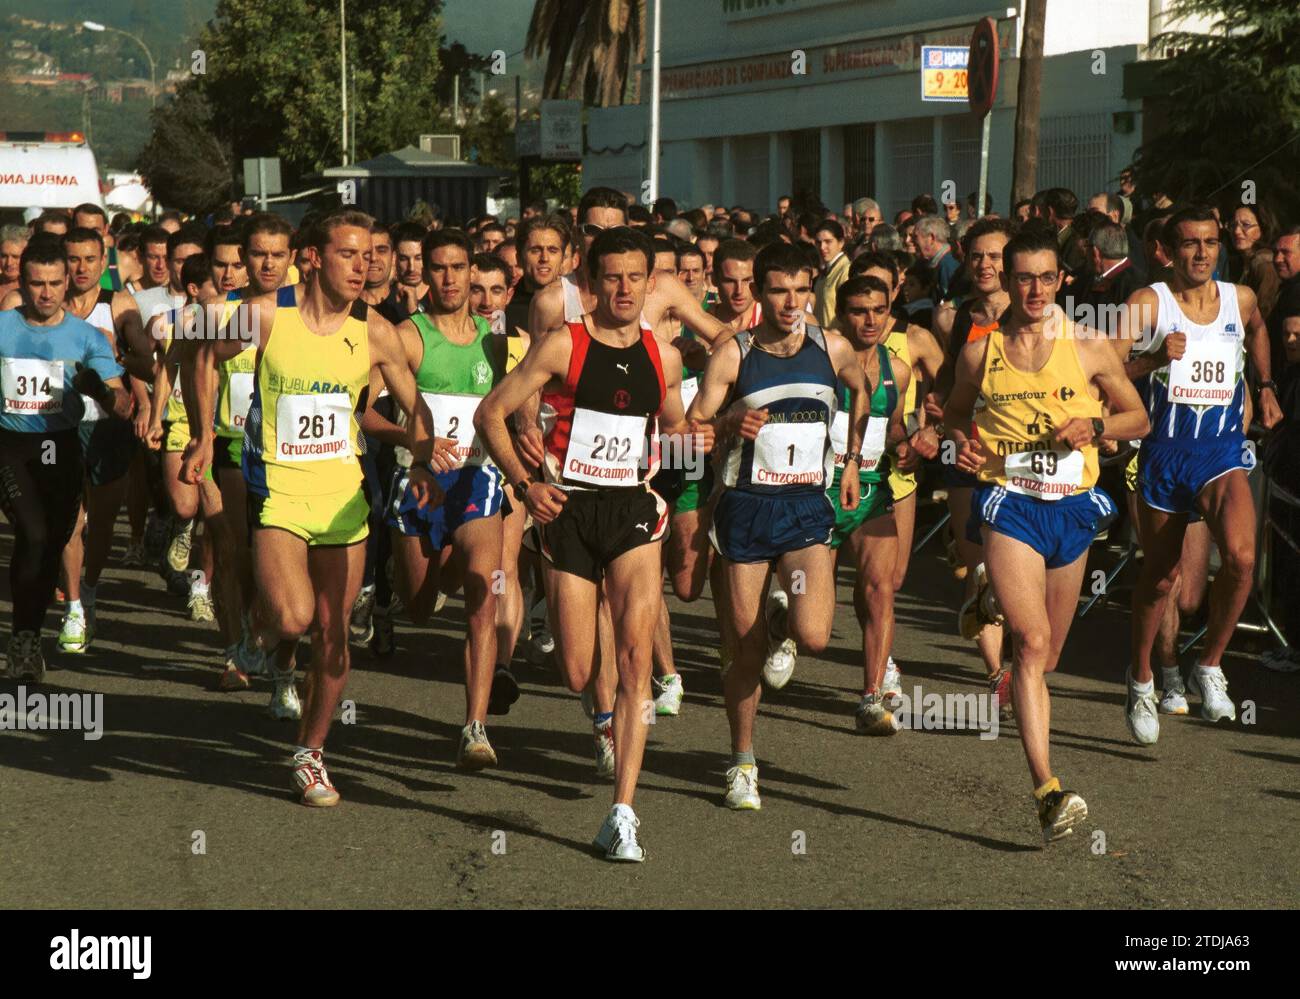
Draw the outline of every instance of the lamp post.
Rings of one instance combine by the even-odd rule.
[[[149,62],[151,87],[151,107],[156,107],[156,68],[154,59],[150,50],[143,40],[137,36],[124,30],[87,20],[82,22],[82,26],[89,31],[98,32],[114,32],[125,36],[136,42],[144,50]]]

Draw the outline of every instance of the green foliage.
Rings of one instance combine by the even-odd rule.
[[[16,131],[80,131],[86,134],[101,172],[132,169],[139,153],[150,133],[150,105],[147,98],[128,99],[120,105],[86,98],[76,88],[54,88],[30,85],[11,84],[0,81],[0,128]]]
[[[188,82],[179,89],[175,99],[153,113],[154,130],[139,157],[137,167],[154,196],[165,205],[196,213],[206,212],[231,197],[234,166],[230,152],[231,146],[203,89],[197,82]]]
[[[575,205],[581,200],[582,190],[582,180],[581,165],[577,163],[556,163],[533,168],[530,175],[531,187],[530,196],[535,199],[555,199],[564,205]]]
[[[1139,188],[1146,192],[1162,191],[1174,198],[1220,201],[1241,200],[1244,181],[1252,181],[1256,197],[1292,219],[1300,215],[1300,187],[1296,165],[1300,152],[1300,6],[1293,0],[1175,0],[1172,16],[1210,17],[1216,22],[1212,34],[1170,33],[1158,40],[1172,55],[1157,74],[1167,121],[1165,131],[1140,149],[1136,163]]]

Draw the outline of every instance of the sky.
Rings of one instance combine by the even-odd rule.
[[[503,49],[509,57],[523,48],[534,0],[445,0],[442,18],[446,44],[459,40],[471,51],[487,54],[496,49]]]

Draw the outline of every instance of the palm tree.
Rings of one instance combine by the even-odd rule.
[[[536,0],[527,35],[526,54],[530,57],[546,56],[543,96],[549,98],[578,98],[589,104],[611,106],[624,103],[631,80],[634,101],[639,97],[639,80],[632,74],[632,68],[644,60],[644,50],[647,0]]]

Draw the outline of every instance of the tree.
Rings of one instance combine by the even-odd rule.
[[[1046,0],[1028,0],[1025,9],[1025,19],[1020,63],[1015,124],[1011,205],[1031,197],[1035,192],[1038,155]]]
[[[153,131],[138,158],[136,168],[155,197],[162,203],[193,213],[204,213],[231,198],[234,161],[229,140],[224,137],[213,107],[208,101],[201,86],[196,81],[188,81],[179,88],[175,98],[153,111]]]
[[[648,0],[536,0],[527,34],[526,53],[529,57],[546,56],[543,96],[549,98],[577,98],[603,107],[624,104],[633,66],[643,60]]]
[[[1296,63],[1296,41],[1300,36],[1300,6],[1293,0],[1176,0],[1167,16],[1174,22],[1186,17],[1213,18],[1211,34],[1168,31],[1155,41],[1166,53],[1177,53],[1158,69],[1154,89],[1165,96],[1159,105],[1167,123],[1161,133],[1140,148],[1135,162],[1136,182],[1143,193],[1164,193],[1176,200],[1230,200],[1240,203],[1248,197],[1267,202],[1289,219],[1300,215],[1300,194],[1296,166],[1300,148],[1300,76]]]

